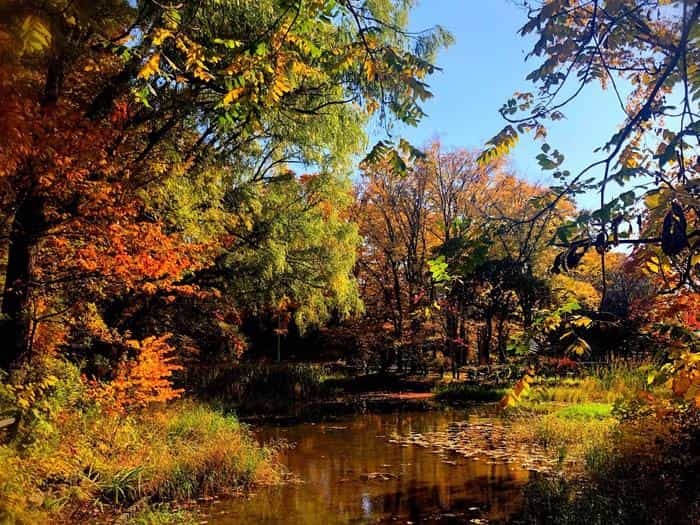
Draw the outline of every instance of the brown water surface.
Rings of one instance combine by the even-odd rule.
[[[262,441],[283,439],[295,445],[282,455],[288,470],[301,481],[278,487],[260,489],[250,497],[222,501],[212,505],[205,519],[211,525],[258,524],[415,523],[482,523],[505,520],[519,509],[522,503],[521,488],[528,480],[531,473],[518,462],[508,463],[507,450],[502,460],[479,454],[469,457],[429,446],[401,443],[398,437],[439,433],[468,426],[492,428],[502,425],[498,419],[483,415],[483,410],[441,412],[441,411],[388,414],[365,414],[345,417],[331,423],[307,423],[284,427],[262,427],[255,431]]]

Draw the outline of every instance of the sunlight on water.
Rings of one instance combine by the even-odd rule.
[[[529,479],[530,471],[518,462],[498,461],[492,456],[478,454],[468,457],[443,449],[397,441],[397,436],[433,435],[442,433],[458,424],[463,428],[467,421],[482,429],[485,423],[498,428],[501,422],[465,412],[454,411],[393,414],[372,414],[353,416],[332,423],[302,424],[289,427],[265,428],[258,431],[259,438],[265,441],[283,439],[296,445],[285,453],[283,460],[289,469],[301,481],[281,487],[260,489],[249,498],[218,502],[212,505],[206,518],[211,525],[231,525],[240,523],[288,524],[371,523],[425,521],[443,523],[504,519],[518,510],[522,502],[520,489]]]

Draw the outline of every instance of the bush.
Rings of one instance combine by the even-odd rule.
[[[0,453],[0,523],[37,523],[58,515],[86,516],[96,508],[125,507],[139,500],[168,501],[232,490],[254,483],[268,483],[279,481],[279,470],[274,460],[275,450],[260,447],[236,418],[208,406],[191,402],[180,402],[133,413],[116,413],[88,396],[87,387],[80,378],[74,366],[59,360],[48,360],[35,366],[33,371],[20,374],[18,384],[8,378],[0,387],[0,410],[17,413],[21,421],[13,435],[6,437]]]
[[[450,403],[471,402],[496,402],[502,399],[506,392],[506,388],[499,388],[483,385],[473,384],[462,382],[452,382],[450,383],[442,383],[436,386],[434,391],[438,400]]]

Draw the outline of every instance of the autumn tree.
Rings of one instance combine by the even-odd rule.
[[[185,2],[169,6],[147,1],[56,2],[5,2],[0,30],[3,105],[0,161],[3,189],[3,217],[7,219],[7,261],[2,309],[5,346],[1,361],[4,367],[30,355],[41,329],[53,348],[70,336],[72,324],[86,337],[124,345],[128,334],[117,334],[105,321],[104,301],[175,291],[199,293],[196,287],[181,286],[188,274],[206,266],[218,252],[220,229],[205,221],[179,216],[159,200],[185,187],[202,194],[214,191],[210,184],[224,184],[242,166],[249,182],[264,182],[284,163],[301,162],[342,172],[363,140],[362,127],[369,115],[378,110],[383,118],[416,122],[421,115],[420,102],[431,95],[423,79],[434,71],[431,55],[449,39],[440,28],[413,36],[405,30],[408,6],[388,0],[366,4],[347,1]],[[207,205],[207,213],[221,208],[222,199]],[[227,206],[234,191],[219,193]],[[68,327],[59,338],[58,327]]]
[[[547,244],[556,227],[573,209],[568,202],[561,202],[557,212],[533,223],[521,220],[547,202],[546,191],[520,180],[509,172],[505,161],[496,161],[480,167],[475,155],[465,150],[446,150],[436,141],[425,147],[425,155],[412,160],[406,155],[404,173],[391,162],[368,165],[363,172],[355,215],[363,240],[358,263],[358,276],[369,315],[378,321],[390,323],[394,339],[410,346],[419,346],[425,338],[440,334],[454,366],[465,361],[478,340],[482,342],[481,361],[488,361],[493,338],[504,357],[509,322],[513,316],[524,319],[525,327],[531,326],[537,301],[541,300],[542,279],[549,267],[546,258]],[[475,337],[478,330],[483,332],[480,338]]]
[[[556,212],[535,221],[522,220],[548,200],[546,190],[521,180],[506,171],[503,165],[495,164],[491,175],[469,201],[470,205],[455,224],[455,233],[451,239],[440,246],[437,258],[432,262],[433,277],[442,283],[451,312],[457,312],[457,324],[463,325],[468,318],[477,321],[475,341],[479,360],[482,364],[489,363],[494,346],[498,351],[499,359],[505,360],[511,322],[515,321],[525,333],[530,330],[538,307],[548,300],[547,271],[547,246],[551,235],[572,209],[568,202],[562,201]],[[459,341],[463,340],[467,330],[461,329]]]
[[[374,299],[382,305],[375,305],[387,313],[397,340],[402,338],[418,305],[418,297],[426,293],[425,269],[431,246],[435,246],[435,238],[428,229],[428,222],[434,220],[429,205],[428,181],[424,174],[412,170],[406,177],[396,173],[389,164],[370,165],[364,170],[362,183],[358,190],[358,202],[355,218],[359,225],[364,241],[361,251],[361,280],[365,286],[372,286]]]

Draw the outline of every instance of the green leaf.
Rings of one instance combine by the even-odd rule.
[[[625,206],[630,206],[634,204],[635,200],[635,195],[634,191],[630,190],[623,193],[619,195],[619,198]]]

